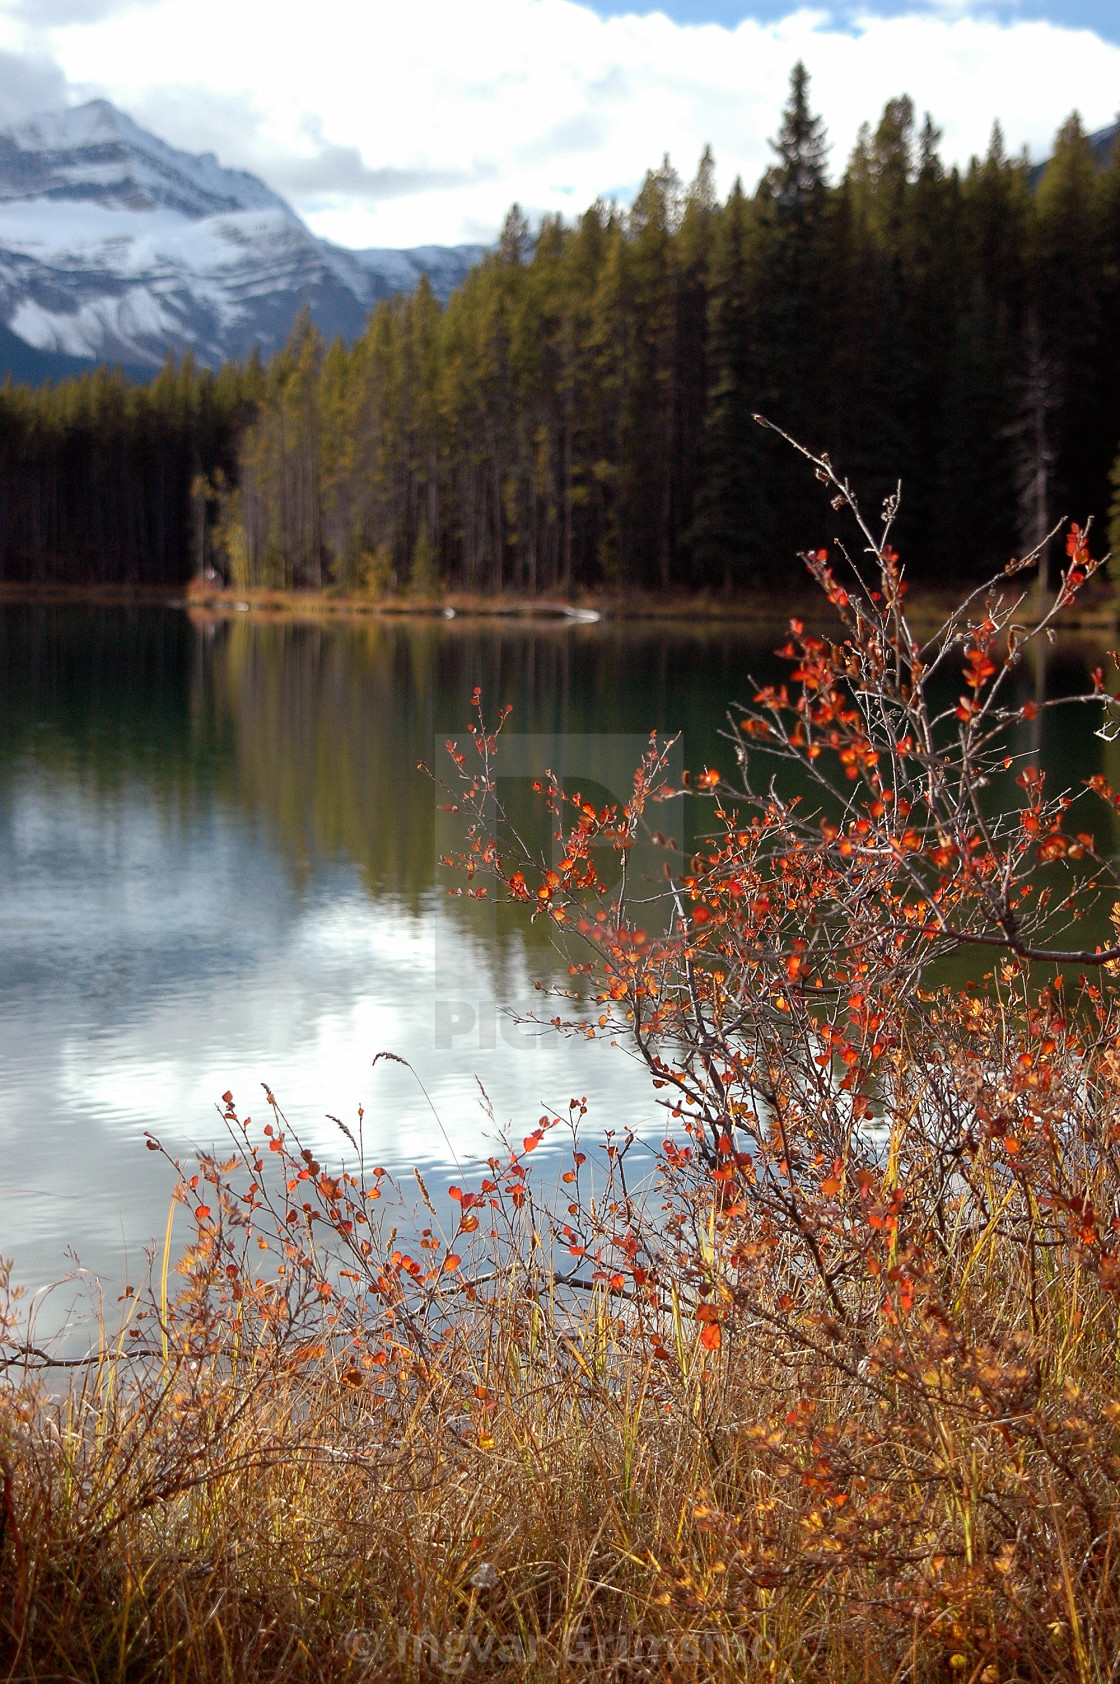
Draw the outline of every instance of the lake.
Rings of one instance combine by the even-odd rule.
[[[202,620],[178,610],[4,604],[0,616],[0,1251],[15,1261],[15,1277],[38,1288],[79,1267],[114,1283],[140,1272],[145,1244],[164,1231],[172,1188],[166,1164],[143,1147],[149,1129],[177,1154],[222,1138],[215,1102],[228,1087],[243,1111],[260,1107],[266,1081],[307,1143],[328,1158],[361,1103],[371,1158],[399,1171],[417,1164],[441,1187],[507,1123],[516,1134],[574,1095],[587,1095],[592,1129],[629,1126],[653,1141],[665,1132],[649,1083],[619,1049],[531,1034],[504,1014],[534,1004],[533,981],[560,973],[545,928],[447,896],[439,790],[421,771],[449,733],[465,733],[477,685],[491,714],[512,703],[508,769],[523,784],[551,763],[585,786],[621,795],[642,737],[652,728],[682,732],[684,765],[732,764],[719,733],[727,703],[751,694],[751,673],[773,677],[773,627],[374,618],[296,624],[240,615]],[[1040,730],[1040,759],[1062,784],[1101,770],[1118,782],[1117,748],[1094,737],[1088,718],[1063,711]],[[1102,653],[1089,638],[1065,638],[1040,680],[1052,691],[1076,687]],[[381,1050],[409,1060],[409,1069],[372,1058]]]

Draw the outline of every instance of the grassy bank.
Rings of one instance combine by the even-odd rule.
[[[185,589],[145,586],[0,583],[0,602],[54,604],[83,602],[120,607],[174,606],[209,620],[247,613],[260,618],[317,620],[373,616],[482,617],[521,621],[549,620],[578,622],[596,617],[614,621],[754,625],[783,632],[793,616],[818,624],[828,620],[827,608],[812,588],[724,595],[706,590],[688,593],[629,593],[583,592],[569,599],[554,596],[470,593],[450,590],[431,597],[400,595],[378,596],[360,592],[223,588],[193,580]],[[1120,622],[1120,605],[1111,586],[1103,584],[1063,606],[1058,623],[1062,630],[1090,630],[1112,635]],[[907,603],[908,620],[917,628],[931,631],[942,625],[959,600],[956,592],[920,590]],[[1052,595],[1043,604],[1028,600],[1019,616],[1024,625],[1035,625],[1054,607]]]

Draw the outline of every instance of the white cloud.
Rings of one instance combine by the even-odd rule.
[[[82,94],[103,93],[170,141],[194,150],[214,148],[226,163],[252,169],[288,193],[316,231],[354,246],[450,241],[491,235],[514,198],[534,214],[551,207],[571,215],[605,191],[627,195],[667,149],[685,175],[711,141],[724,189],[738,172],[751,187],[764,166],[793,60],[803,55],[833,143],[833,167],[840,170],[862,119],[875,119],[886,98],[905,91],[945,129],[944,155],[962,161],[985,146],[994,117],[1002,119],[1009,144],[1043,157],[1056,127],[1076,102],[1091,128],[1111,122],[1120,85],[1120,49],[1087,32],[1043,22],[999,23],[953,0],[900,18],[859,15],[838,27],[825,9],[804,7],[770,24],[747,20],[734,29],[680,26],[661,14],[604,18],[570,0],[432,0],[323,0],[312,10],[298,0],[160,0],[83,22],[81,7],[58,4],[64,21],[31,26],[11,18],[0,45],[45,50]]]
[[[57,64],[49,56],[38,53],[14,53],[0,50],[0,123],[16,122],[43,109],[58,107],[66,102],[66,80]]]

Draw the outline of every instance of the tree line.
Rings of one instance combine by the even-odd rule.
[[[234,584],[412,591],[729,590],[800,582],[796,551],[832,536],[830,510],[787,444],[753,422],[757,412],[842,465],[869,503],[904,485],[898,542],[916,579],[981,574],[1038,541],[1060,516],[1106,518],[1120,423],[1120,151],[1101,159],[1075,114],[1063,126],[1044,170],[1007,153],[997,124],[986,155],[962,170],[943,166],[939,130],[904,97],[889,101],[877,125],[864,125],[840,179],[829,182],[827,138],[797,64],[770,166],[751,196],[738,180],[721,204],[709,151],[686,187],[667,160],[649,174],[629,210],[599,201],[572,225],[547,216],[534,235],[515,206],[496,246],[443,308],[427,286],[377,307],[356,344],[326,344],[306,313],[276,357],[210,372],[186,363],[142,389],[105,373],[36,393],[9,387],[0,396],[0,576],[165,581],[210,568]]]
[[[214,371],[197,368],[189,357],[177,369],[169,363],[149,385],[133,384],[118,371],[104,369],[39,390],[7,383],[0,391],[0,580],[40,583],[66,582],[156,585],[180,584],[206,564],[213,545],[205,487],[235,472],[239,441],[250,420],[263,375],[258,359]]]

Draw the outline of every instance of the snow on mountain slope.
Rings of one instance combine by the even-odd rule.
[[[140,212],[163,206],[191,218],[235,210],[272,209],[294,216],[284,200],[248,173],[223,168],[212,153],[195,156],[171,147],[147,132],[105,100],[95,100],[81,107],[34,117],[0,133],[0,201],[38,197],[76,201],[86,200]]]
[[[481,260],[487,247],[474,245],[446,247],[432,245],[401,250],[374,248],[354,251],[352,255],[391,291],[412,291],[421,275],[426,275],[437,295],[445,299],[461,282],[470,268]]]
[[[100,99],[73,110],[46,114],[0,132],[0,321],[29,346],[41,351],[155,368],[171,350],[213,365],[259,346],[266,354],[281,344],[304,303],[326,335],[354,339],[375,301],[412,288],[427,273],[438,295],[446,297],[483,253],[480,247],[351,252],[315,238],[281,197],[252,175],[223,168],[212,154],[194,156],[168,146]]]

